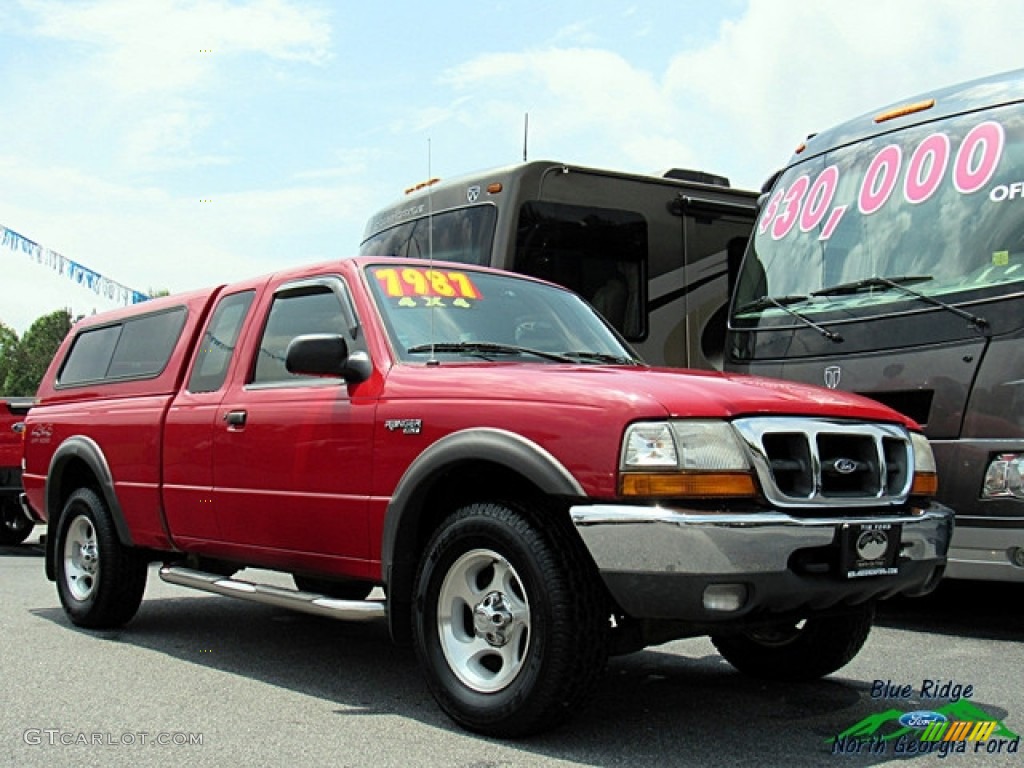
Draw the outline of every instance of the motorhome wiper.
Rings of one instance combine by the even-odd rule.
[[[408,349],[406,353],[417,354],[437,352],[444,353],[460,353],[486,357],[490,355],[532,355],[557,362],[574,362],[572,358],[565,355],[519,346],[502,344],[491,342],[449,342],[419,345]]]
[[[894,289],[918,299],[951,312],[967,320],[974,327],[983,332],[988,328],[989,324],[985,318],[981,317],[948,303],[906,287],[906,283],[922,282],[933,280],[931,276],[924,275],[912,276],[908,275],[889,278],[876,276],[841,284],[813,292],[811,296],[832,296],[857,293],[862,290],[881,287]]]
[[[833,296],[853,294],[869,289],[883,287],[905,290],[904,285],[911,283],[930,281],[933,277],[926,275],[906,275],[902,276],[884,277],[875,276],[839,284],[813,292],[812,296]]]
[[[778,297],[764,296],[742,305],[735,310],[737,314],[749,311],[757,311],[772,307],[777,308],[796,318],[806,325],[816,330],[825,338],[836,343],[841,343],[844,339],[840,334],[829,330],[811,320],[804,315],[792,309],[787,305],[806,301],[809,297],[805,295],[788,295]]]

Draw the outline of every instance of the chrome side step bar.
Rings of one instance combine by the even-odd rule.
[[[160,578],[168,583],[260,603],[343,620],[365,622],[386,618],[385,600],[354,601],[334,599],[322,595],[236,579],[176,566],[163,566],[159,572]]]

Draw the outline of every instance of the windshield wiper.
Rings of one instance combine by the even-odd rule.
[[[818,332],[825,338],[836,343],[841,343],[844,339],[840,334],[829,330],[811,320],[804,315],[786,305],[800,303],[808,300],[809,296],[796,294],[776,297],[764,296],[742,305],[735,310],[736,314],[751,311],[759,311],[771,307],[780,309]]]
[[[525,347],[488,342],[445,342],[419,345],[408,349],[408,353],[413,354],[432,353],[436,352],[445,353],[456,353],[486,357],[493,355],[531,355],[558,362],[575,362],[572,358],[565,355]]]
[[[833,296],[853,294],[869,289],[882,287],[910,291],[904,287],[905,284],[930,281],[933,276],[923,275],[902,275],[904,276],[883,277],[875,276],[839,284],[812,292],[812,296]]]
[[[974,327],[983,332],[988,328],[989,324],[985,318],[973,314],[951,304],[909,288],[905,284],[933,280],[932,276],[924,275],[905,275],[891,278],[876,276],[833,286],[813,292],[811,296],[832,296],[852,294],[871,288],[890,288],[951,312],[967,320]]]
[[[636,365],[641,364],[636,359],[628,357],[589,351],[572,351],[564,353],[564,356],[574,360],[585,361],[618,365]]]

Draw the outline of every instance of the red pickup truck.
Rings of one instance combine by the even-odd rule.
[[[19,498],[22,492],[22,432],[25,417],[32,403],[31,399],[22,398],[0,399],[0,545],[8,546],[22,543],[32,533],[34,522],[23,511],[19,503]]]
[[[539,280],[461,264],[363,257],[296,269],[86,318],[74,327],[51,364],[26,423],[24,484],[29,507],[48,525],[46,569],[73,624],[99,628],[125,624],[140,607],[150,561],[170,583],[346,619],[387,619],[394,641],[412,643],[436,701],[461,726],[495,736],[521,735],[551,726],[574,712],[609,656],[680,637],[710,635],[723,657],[748,674],[790,679],[821,677],[845,665],[866,641],[876,599],[930,591],[943,574],[953,515],[931,499],[937,487],[932,454],[917,425],[875,401],[808,386],[743,376],[650,368],[578,295]],[[243,567],[293,575],[294,590],[266,577],[236,578]]]

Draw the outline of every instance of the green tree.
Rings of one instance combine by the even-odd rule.
[[[14,354],[10,358],[0,390],[9,396],[33,396],[59,346],[70,330],[72,325],[71,315],[65,308],[41,317],[34,322],[16,345]]]
[[[8,326],[0,322],[0,395],[5,394],[5,382],[8,375],[14,365],[19,343],[19,339],[17,333]]]

